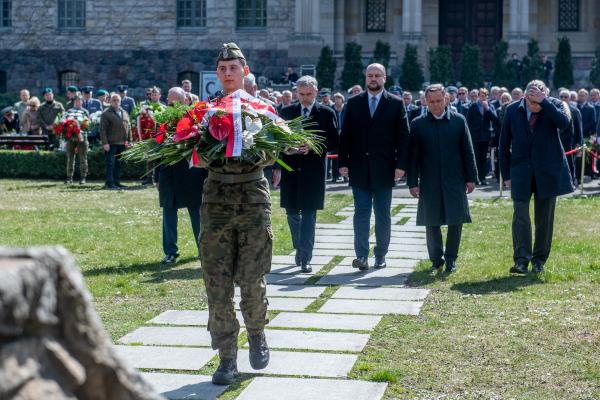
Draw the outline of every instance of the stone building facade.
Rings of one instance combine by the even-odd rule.
[[[485,65],[489,67],[492,47],[501,37],[510,43],[510,51],[525,55],[528,38],[539,40],[541,54],[556,55],[558,37],[567,36],[571,41],[578,83],[586,84],[593,54],[600,41],[600,2],[593,0],[167,0],[158,2],[145,0],[32,0],[26,3],[19,0],[0,0],[0,91],[15,91],[24,87],[38,90],[45,86],[61,89],[68,83],[113,89],[117,84],[128,84],[135,95],[140,95],[145,87],[155,85],[165,88],[174,85],[183,77],[191,77],[196,83],[201,72],[214,70],[217,50],[223,42],[236,41],[244,51],[255,74],[277,80],[289,65],[315,65],[322,46],[329,45],[342,65],[344,44],[353,40],[363,46],[363,63],[369,62],[376,40],[388,41],[392,50],[391,70],[400,65],[405,43],[417,44],[422,65],[427,66],[427,49],[441,44],[451,45],[457,58],[463,42],[477,43],[482,49]]]

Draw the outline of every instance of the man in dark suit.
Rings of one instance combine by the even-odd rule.
[[[427,247],[432,265],[432,272],[437,272],[445,263],[447,273],[455,272],[463,224],[471,221],[466,193],[473,192],[477,175],[474,153],[468,127],[464,118],[456,112],[446,109],[445,92],[442,85],[436,84],[428,87],[425,92],[429,111],[427,115],[416,118],[411,124],[409,165],[407,175],[411,195],[418,198],[417,225],[426,226]],[[441,225],[448,225],[445,252],[443,247]]]
[[[459,113],[463,115],[466,119],[468,111],[470,103],[468,99],[468,88],[464,87],[460,87],[457,92],[457,98],[454,104],[453,104]]]
[[[419,105],[414,108],[410,111],[408,111],[408,118],[409,124],[413,120],[420,116],[425,115],[426,115],[428,111],[427,108],[427,104],[424,92],[420,91]]]
[[[589,94],[587,90],[582,88],[577,93],[577,107],[581,113],[582,123],[582,129],[584,140],[596,134],[597,123],[596,114],[594,107],[588,100]],[[594,168],[593,169],[589,163],[584,172],[592,177]],[[579,157],[579,161],[576,163],[578,172],[577,176],[581,176],[581,158]],[[592,163],[596,163],[596,159],[592,159]]]
[[[564,105],[560,100],[546,97],[547,88],[542,81],[534,80],[527,85],[525,98],[508,106],[504,119],[500,142],[499,156],[502,175],[511,191],[514,207],[512,230],[515,265],[509,271],[513,273],[526,274],[528,270],[528,263],[532,263],[534,273],[541,273],[550,253],[552,240],[556,197],[574,191],[566,159],[560,141],[560,132],[569,126],[569,120],[564,111]],[[532,238],[529,205],[532,194],[535,194],[535,243],[532,250]]]
[[[301,267],[301,271],[307,273],[312,271],[311,261],[314,244],[317,210],[324,208],[325,188],[325,163],[327,151],[334,151],[338,145],[338,136],[335,113],[331,107],[315,102],[318,91],[316,79],[310,76],[304,76],[296,81],[299,103],[283,108],[279,116],[286,120],[291,120],[301,116],[309,122],[317,124],[309,128],[319,130],[326,148],[321,155],[309,150],[308,146],[302,146],[293,154],[282,154],[282,160],[291,167],[293,171],[282,170],[278,168],[274,170],[273,175],[274,184],[278,184],[281,178],[281,189],[280,206],[285,209],[294,247],[296,251],[295,261],[297,266]]]
[[[561,131],[560,137],[565,153],[580,146],[583,142],[581,114],[575,103],[570,102],[570,95],[569,90],[564,89],[559,92],[559,99],[569,106],[571,118],[570,124],[568,128]],[[575,183],[581,178],[576,176],[576,172],[575,163],[576,157],[573,153],[566,156],[573,183]]]
[[[486,176],[488,172],[487,155],[494,126],[498,123],[498,119],[495,108],[489,104],[487,100],[488,92],[486,88],[481,88],[478,92],[478,100],[470,105],[467,115],[467,121],[472,139],[476,157],[478,174],[478,184],[486,185]]]
[[[381,64],[372,64],[367,67],[366,74],[367,91],[349,99],[341,136],[339,156],[340,174],[349,177],[353,193],[355,210],[354,219],[354,245],[357,258],[353,262],[353,267],[363,270],[368,270],[369,237],[371,208],[375,210],[375,225],[376,245],[374,251],[376,268],[386,267],[385,255],[387,254],[391,233],[391,201],[393,184],[404,176],[408,160],[408,122],[403,101],[383,90],[386,79],[386,70]]]
[[[203,186],[208,170],[200,168],[190,168],[188,162],[181,161],[171,166],[162,165],[154,169],[155,176],[154,180],[157,184],[160,205],[163,209],[163,249],[165,256],[162,263],[169,264],[174,263],[179,255],[177,244],[178,209],[187,207],[194,236],[194,241],[199,247],[200,221],[200,207],[202,202]],[[177,103],[184,104],[185,98],[185,91],[178,87],[169,89],[167,101],[170,107]]]

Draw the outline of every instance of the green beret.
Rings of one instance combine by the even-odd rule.
[[[68,86],[66,90],[69,92],[75,92],[79,91],[78,87],[76,86]]]
[[[47,93],[53,93],[53,89],[49,87],[47,87],[42,90],[42,94],[45,95]]]
[[[240,48],[234,43],[233,42],[229,43],[223,44],[222,48],[220,49],[217,61],[226,60],[241,59],[246,60]]]
[[[96,97],[107,95],[108,95],[108,91],[107,91],[103,89],[99,89],[96,93]]]

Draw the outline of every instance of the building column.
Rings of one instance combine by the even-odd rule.
[[[334,16],[335,20],[334,31],[334,46],[333,48],[334,52],[343,52],[345,44],[345,0],[335,0],[334,7]]]
[[[509,26],[507,39],[510,44],[519,44],[526,43],[529,39],[529,0],[510,0],[509,7]]]
[[[294,31],[295,35],[308,37],[319,34],[320,21],[319,2],[318,0],[296,0],[295,5],[295,29]]]
[[[401,39],[410,41],[419,42],[422,38],[422,0],[403,0],[402,7],[402,22]]]

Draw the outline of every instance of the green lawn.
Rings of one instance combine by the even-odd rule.
[[[554,248],[544,274],[539,277],[513,277],[507,272],[512,263],[510,225],[512,210],[510,201],[479,201],[472,206],[474,223],[464,227],[458,273],[449,277],[428,275],[425,261],[410,278],[410,285],[432,289],[419,317],[384,317],[352,371],[350,378],[390,382],[386,399],[600,399],[600,226],[596,220],[600,212],[600,198],[584,200],[560,200],[557,207]],[[166,309],[206,309],[205,296],[186,210],[180,211],[180,262],[173,266],[161,266],[161,214],[155,189],[131,190],[116,192],[99,190],[99,185],[66,187],[56,182],[0,180],[0,244],[20,246],[61,244],[74,254],[84,274],[106,328],[115,340]],[[273,208],[275,254],[289,254],[291,247],[285,216],[276,204]],[[319,214],[320,222],[336,222],[335,211],[349,204],[352,199],[343,195],[328,195],[327,209]],[[239,388],[229,391],[225,397],[232,399]],[[274,193],[273,204],[279,203]]]

